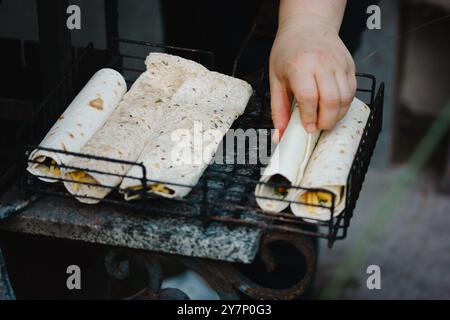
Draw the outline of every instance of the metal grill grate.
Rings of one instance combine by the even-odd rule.
[[[148,182],[163,182],[170,186],[174,181],[154,181],[138,178],[142,185],[141,200],[126,202],[120,193],[119,187],[115,187],[109,196],[101,201],[121,206],[131,207],[149,214],[160,215],[187,216],[207,222],[216,221],[231,225],[246,225],[269,230],[276,230],[301,234],[327,239],[330,248],[335,240],[345,238],[346,234],[370,161],[381,128],[384,88],[383,83],[375,96],[375,77],[365,74],[357,74],[359,86],[358,97],[369,105],[371,112],[348,177],[345,199],[345,209],[338,215],[334,215],[334,207],[328,208],[332,218],[328,221],[308,222],[294,216],[288,212],[274,214],[262,211],[255,202],[254,189],[260,178],[261,164],[210,164],[198,184],[193,186],[189,196],[179,200],[161,198],[145,192]],[[93,47],[89,47],[79,58],[75,68],[60,83],[40,106],[32,120],[20,132],[18,140],[23,186],[28,192],[42,194],[72,197],[60,184],[49,184],[42,182],[25,170],[29,162],[28,155],[34,149],[45,149],[36,146],[77,92],[93,72],[89,67],[89,57]],[[130,85],[141,72],[145,55],[155,47],[170,53],[174,52],[184,57],[185,52],[190,59],[194,54],[199,57],[199,61],[211,68],[214,56],[207,52],[159,45],[122,39],[118,40],[120,53],[114,53],[109,67],[115,68],[123,74]],[[246,77],[255,90],[244,114],[234,123],[233,128],[247,129],[251,128],[266,129],[265,141],[270,141],[270,130],[272,126],[270,115],[270,95],[267,68]],[[142,169],[142,177],[146,176],[145,167],[141,164],[58,150],[49,150],[54,152],[70,154],[76,157],[90,158],[96,161],[105,161],[138,166]],[[250,156],[248,152],[258,152],[258,150],[246,150],[246,160]],[[95,171],[106,175],[112,173]],[[109,188],[108,186],[84,183]]]

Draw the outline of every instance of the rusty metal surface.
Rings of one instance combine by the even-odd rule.
[[[258,279],[252,280],[234,267],[232,264],[224,264],[222,272],[227,280],[238,290],[247,296],[254,299],[272,299],[289,300],[297,298],[305,292],[311,284],[315,270],[317,257],[313,244],[310,238],[302,236],[285,233],[271,233],[266,235],[263,239],[260,252],[261,258],[265,264],[267,273],[263,277],[268,277],[279,267],[278,262],[269,248],[270,244],[276,242],[283,242],[294,246],[296,251],[303,256],[306,270],[302,278],[286,287],[280,288],[270,288],[258,283]],[[285,276],[294,278],[295,274]]]
[[[272,233],[264,236],[261,245],[260,255],[267,272],[251,275],[252,279],[240,268],[240,264],[172,255],[163,255],[139,250],[119,249],[113,249],[105,256],[105,267],[109,275],[122,281],[132,281],[133,275],[128,266],[137,262],[143,265],[146,271],[146,276],[141,277],[142,286],[134,293],[128,296],[119,298],[138,300],[151,300],[174,299],[182,300],[189,299],[188,295],[178,288],[161,288],[163,277],[161,270],[163,265],[179,265],[200,275],[218,295],[222,300],[243,298],[258,299],[295,299],[301,297],[311,285],[316,263],[316,252],[310,238],[297,235]],[[279,255],[274,255],[269,246],[277,241],[293,246],[297,254],[301,255],[305,270],[300,278],[296,279],[301,270],[294,270],[295,274],[285,274],[281,277],[291,279],[288,285],[282,285],[280,276],[280,270],[282,274],[282,262]],[[272,278],[272,283],[276,283],[275,287],[267,284],[267,278]],[[111,297],[118,298],[116,293],[110,291]],[[295,264],[296,257],[290,257],[292,264]]]
[[[231,228],[219,223],[212,223],[206,225],[192,219],[155,217],[134,212],[132,210],[105,204],[95,206],[81,205],[73,199],[69,199],[50,197],[44,197],[24,207],[18,203],[8,205],[10,207],[21,210],[4,221],[0,221],[0,230],[48,236],[137,249],[141,249],[188,256],[206,258],[235,262],[250,263],[257,253],[262,230],[241,226]],[[0,208],[9,208],[5,203],[0,200]]]

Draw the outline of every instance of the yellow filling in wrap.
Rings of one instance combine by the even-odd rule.
[[[162,184],[153,184],[148,186],[148,190],[149,190],[156,193],[157,192],[167,194],[172,194],[175,192]],[[128,189],[135,191],[137,191],[142,190],[141,186],[134,186],[136,187],[131,187]]]
[[[154,192],[158,192],[168,194],[172,194],[173,192],[174,191],[170,189],[161,184],[154,184],[149,186],[151,191]]]
[[[61,175],[61,171],[57,164],[55,160],[47,157],[39,157],[35,160],[40,163],[37,165],[45,174],[58,177]]]
[[[331,193],[320,191],[309,191],[304,193],[300,196],[300,200],[304,203],[308,205],[321,205],[327,207],[331,207],[333,198]],[[313,206],[308,206],[307,208],[308,212],[313,213],[315,213],[315,207]],[[343,188],[342,186],[340,190],[341,195],[342,197]]]
[[[84,171],[75,171],[67,173],[68,178],[74,182],[73,185],[73,192],[78,192],[80,187],[80,183],[89,183],[93,184],[97,184],[97,181]],[[80,182],[79,183],[75,183],[78,182]],[[90,185],[87,186],[90,187]]]

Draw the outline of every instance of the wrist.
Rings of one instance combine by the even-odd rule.
[[[279,19],[278,30],[287,30],[292,29],[299,30],[308,29],[320,30],[324,30],[339,34],[340,25],[329,21],[325,18],[315,14],[294,13]]]

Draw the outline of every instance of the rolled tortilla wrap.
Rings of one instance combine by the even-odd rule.
[[[328,208],[308,206],[301,204],[291,203],[291,209],[295,216],[307,218],[311,218],[323,221],[328,221],[331,217],[331,213],[330,208],[332,204],[332,194],[334,194],[335,204],[334,216],[340,214],[345,207],[345,198],[347,178],[349,173],[370,113],[370,109],[361,101],[355,98],[352,103],[346,115],[336,125],[332,130],[323,132],[307,166],[301,185],[301,187],[324,190],[328,192],[298,190],[294,195],[294,201],[317,205],[322,205]]]
[[[105,122],[117,106],[126,91],[126,83],[123,77],[117,71],[110,69],[101,69],[93,75],[93,76],[78,94],[50,130],[39,145],[40,147],[65,151],[78,152]],[[27,170],[34,175],[43,176],[38,178],[47,182],[54,182],[59,181],[54,178],[61,178],[64,168],[60,168],[62,164],[67,164],[70,160],[71,156],[63,153],[53,152],[36,149],[29,155],[29,160],[34,161],[29,163]]]
[[[300,184],[307,163],[320,134],[319,132],[311,134],[307,133],[302,124],[299,111],[295,101],[294,106],[289,123],[282,137],[261,177],[260,182],[256,187],[255,192],[256,201],[260,207],[264,210],[272,212],[280,212],[289,206],[289,201],[296,189],[286,188],[283,186],[296,186]]]
[[[94,155],[107,158],[133,162],[137,160],[147,142],[152,139],[152,135],[157,132],[156,127],[165,116],[170,99],[180,85],[187,79],[207,70],[199,64],[179,57],[161,53],[151,53],[146,60],[147,71],[140,75],[129,91],[124,97],[115,111],[104,125],[81,150],[82,154]],[[68,164],[79,169],[66,170],[65,178],[72,181],[63,183],[68,191],[72,194],[91,198],[76,197],[80,202],[93,204],[98,202],[119,185],[124,175],[131,169],[128,164],[86,158],[76,157]]]
[[[178,90],[172,98],[166,116],[160,123],[160,129],[158,135],[148,143],[137,162],[143,163],[146,168],[148,183],[148,192],[171,198],[182,198],[190,192],[192,186],[196,185],[206,167],[211,161],[223,137],[234,122],[244,111],[252,92],[251,86],[242,80],[214,72],[207,71],[194,79],[187,80]],[[141,197],[136,191],[142,188],[139,180],[124,178],[120,189],[125,192],[125,199],[130,200]],[[133,166],[127,176],[142,177],[142,173],[139,167]]]

